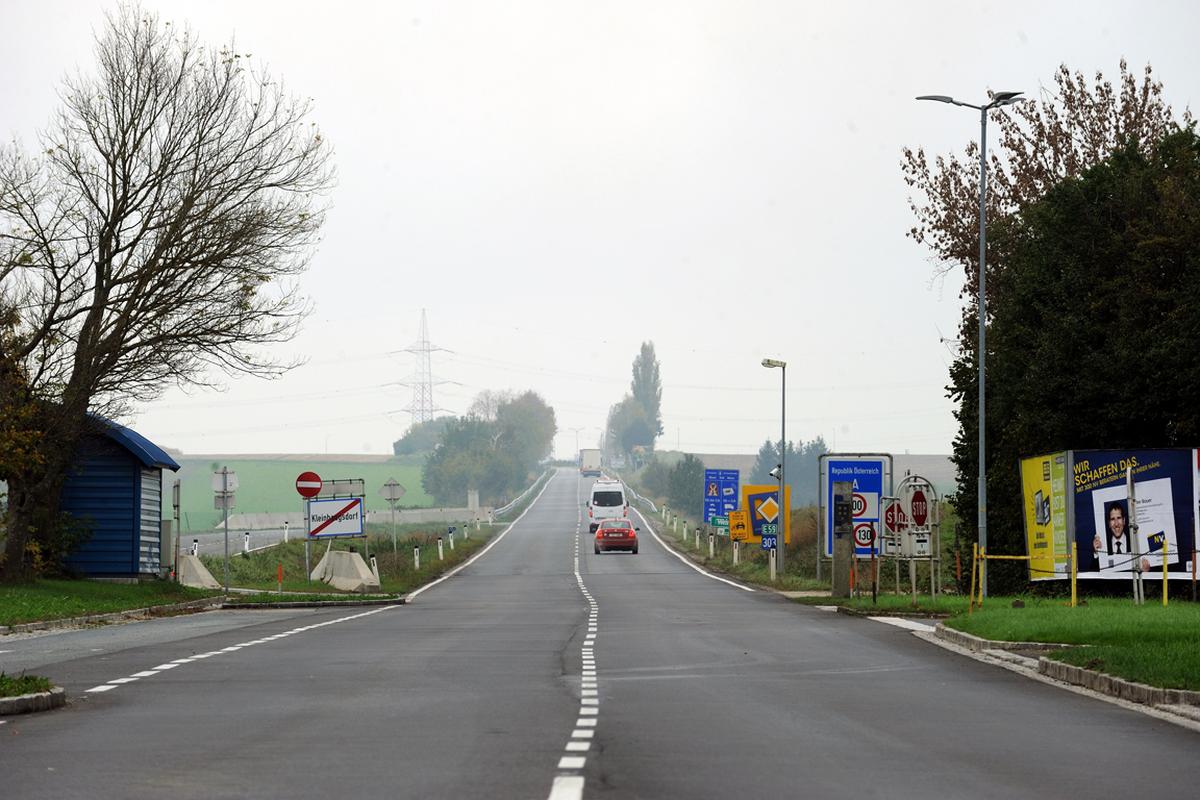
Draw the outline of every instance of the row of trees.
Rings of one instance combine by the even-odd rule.
[[[426,455],[422,480],[424,489],[442,505],[455,505],[464,502],[468,490],[477,489],[483,502],[495,503],[508,498],[527,485],[539,463],[550,455],[557,427],[554,410],[534,391],[518,394],[499,392],[485,392],[478,396],[465,416],[445,418],[426,423],[423,431],[413,430],[410,434],[426,435],[430,429],[440,428],[437,441]],[[396,443],[397,450],[405,438]]]
[[[653,342],[644,342],[633,362],[630,392],[610,408],[606,425],[605,450],[611,456],[617,455],[628,456],[640,448],[649,451],[653,450],[656,438],[662,434],[661,404],[662,390],[659,363],[656,357]]]
[[[1097,74],[1093,83],[1063,66],[1056,75],[1054,91],[999,114],[1000,146],[989,166],[987,268],[987,450],[990,546],[998,552],[1023,552],[1022,501],[1016,465],[1020,457],[1071,448],[1193,446],[1200,442],[1200,360],[1194,355],[1200,322],[1200,144],[1189,113],[1177,120],[1148,66],[1140,80],[1122,62],[1116,86]],[[966,536],[974,540],[976,518],[978,386],[977,222],[978,148],[973,142],[961,156],[938,157],[932,166],[922,150],[904,152],[904,177],[918,195],[912,202],[917,221],[909,236],[931,247],[946,269],[960,265],[965,273],[959,355],[951,366],[949,396],[956,402],[959,431],[952,448],[961,489],[954,500]],[[992,571],[996,591],[1018,588],[1025,583],[1020,569]]]
[[[828,447],[821,436],[807,442],[787,442],[785,449],[785,479],[790,490],[793,506],[817,504],[818,495],[819,457],[828,452]],[[748,482],[756,484],[769,484],[777,481],[769,475],[779,462],[779,441],[766,440],[760,448]]]

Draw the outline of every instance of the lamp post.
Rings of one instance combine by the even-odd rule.
[[[986,266],[986,162],[987,140],[987,114],[990,109],[1010,105],[1026,98],[1019,97],[1023,92],[997,92],[992,95],[991,101],[982,106],[959,101],[949,96],[941,95],[918,96],[917,100],[929,100],[976,109],[980,112],[981,135],[980,146],[979,217],[978,307],[979,321],[977,355],[979,369],[978,388],[978,523],[978,546],[983,553],[987,545],[987,523],[985,441],[985,378]],[[987,596],[986,564],[984,560],[980,574],[982,596]]]
[[[779,368],[781,372],[781,434],[779,450],[780,462],[778,480],[778,493],[777,498],[780,510],[779,514],[782,524],[777,527],[777,570],[779,575],[783,574],[785,560],[786,542],[786,534],[788,523],[785,515],[789,514],[786,504],[785,481],[786,429],[786,362],[781,360],[764,358],[761,363],[764,368]]]

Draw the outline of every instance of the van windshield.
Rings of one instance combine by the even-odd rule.
[[[618,491],[598,491],[593,494],[593,506],[606,507],[620,506],[624,504],[623,492]]]

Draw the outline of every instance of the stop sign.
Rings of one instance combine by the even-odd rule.
[[[298,493],[305,498],[312,498],[319,494],[323,485],[321,478],[315,473],[310,471],[302,472],[297,478],[295,483]]]
[[[884,520],[888,533],[896,533],[907,527],[906,519],[903,510],[898,502],[889,502],[885,510]]]
[[[918,489],[912,493],[910,504],[912,517],[916,526],[921,527],[926,524],[928,517],[928,505],[926,497],[922,490]]]

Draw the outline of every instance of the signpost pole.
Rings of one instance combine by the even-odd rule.
[[[174,557],[173,570],[175,574],[175,579],[178,584],[179,580],[179,541],[181,533],[181,481],[177,479],[173,484],[173,491],[174,533]]]
[[[305,553],[305,569],[306,581],[311,583],[310,548],[311,545],[309,533],[311,529],[308,504],[308,498],[301,499],[303,506],[305,545],[304,551]]]
[[[228,595],[229,587],[229,519],[228,474],[228,470],[227,466],[222,466],[222,500],[224,520],[224,591]]]

